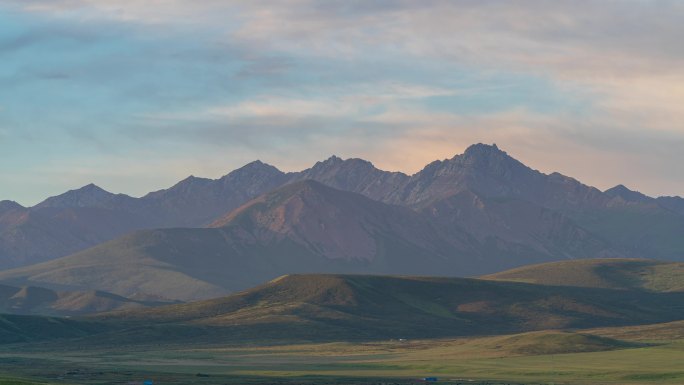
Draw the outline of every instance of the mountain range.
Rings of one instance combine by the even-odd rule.
[[[298,173],[286,173],[259,161],[253,162],[216,180],[190,177],[165,190],[150,193],[141,198],[109,193],[92,184],[51,198],[29,209],[8,201],[0,202],[0,267],[13,269],[0,272],[0,280],[15,286],[35,285],[55,290],[101,290],[125,297],[191,300],[231,293],[289,273],[358,273],[469,276],[491,273],[522,265],[568,259],[606,257],[634,257],[684,261],[684,199],[676,197],[651,198],[620,185],[604,192],[557,173],[547,175],[527,167],[494,145],[476,144],[451,159],[433,162],[414,175],[379,170],[366,160],[332,157]]]
[[[187,300],[213,297],[252,287],[281,275],[298,272],[318,273],[331,271],[351,273],[400,274],[420,274],[437,275],[448,270],[475,273],[469,257],[479,255],[477,242],[460,229],[441,229],[419,213],[405,207],[385,204],[355,193],[338,190],[310,180],[290,184],[259,197],[218,219],[207,228],[188,229],[184,228],[139,231],[73,255],[26,267],[0,272],[0,279],[22,285],[35,284],[62,290],[77,288],[95,288],[126,296],[138,295],[142,292],[157,297]]]

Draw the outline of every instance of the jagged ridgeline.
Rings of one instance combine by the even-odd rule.
[[[451,159],[431,163],[414,175],[379,170],[365,160],[333,157],[301,172],[285,173],[258,160],[215,180],[190,177],[169,188],[138,198],[109,193],[92,184],[49,199],[29,209],[9,201],[0,202],[0,266],[12,269],[0,272],[0,280],[14,286],[39,286],[58,291],[95,289],[126,297],[160,300],[186,300],[206,298],[241,290],[288,273],[353,273],[470,276],[486,274],[528,264],[562,260],[604,257],[647,258],[678,261],[684,258],[684,199],[676,197],[651,198],[620,185],[604,192],[557,173],[546,175],[530,168],[493,145],[476,144]]]

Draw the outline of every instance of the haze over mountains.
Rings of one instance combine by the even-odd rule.
[[[21,267],[0,273],[0,280],[17,285],[36,285],[62,290],[98,289],[124,296],[147,295],[186,300],[216,296],[244,289],[283,274],[309,272],[442,275],[463,276],[491,273],[526,264],[575,258],[632,257],[684,261],[684,199],[676,197],[650,198],[621,186],[603,192],[557,173],[547,175],[527,167],[493,145],[476,144],[451,159],[431,163],[414,175],[379,170],[365,160],[332,157],[298,173],[284,173],[257,160],[216,180],[190,177],[169,188],[138,198],[109,193],[93,185],[59,195],[28,209],[8,201],[0,202],[0,267]]]
[[[127,296],[145,293],[154,296],[185,300],[213,297],[252,287],[281,275],[296,272],[330,272],[393,274],[421,274],[438,275],[446,271],[475,273],[468,258],[479,257],[478,244],[461,229],[442,229],[411,209],[382,203],[354,193],[334,189],[317,182],[308,180],[287,185],[253,200],[212,224],[210,228],[188,229],[182,228],[139,231],[73,255],[31,266],[0,272],[0,278],[19,284],[33,284],[56,288],[95,288]]]

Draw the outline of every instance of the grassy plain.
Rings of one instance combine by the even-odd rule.
[[[646,324],[682,318],[682,292],[565,287],[474,280],[326,275],[322,276],[290,276],[230,297],[153,309],[108,314],[86,319],[64,319],[24,316],[3,316],[0,321],[6,336],[25,336],[0,344],[0,384],[57,384],[72,385],[141,384],[144,379],[153,379],[156,385],[215,384],[418,384],[423,377],[438,377],[444,384],[546,384],[591,385],[683,384],[684,376],[684,321]],[[595,271],[593,264],[590,269],[579,269],[577,274]],[[620,277],[609,282],[623,282]]]
[[[339,384],[417,383],[420,378],[434,376],[440,378],[440,383],[541,384],[684,384],[684,339],[671,339],[684,329],[684,322],[658,325],[623,328],[609,328],[570,332],[548,331],[489,337],[398,341],[318,343],[262,346],[142,346],[125,350],[87,348],[71,344],[62,346],[58,343],[4,346],[0,351],[0,375],[23,378],[25,382],[0,377],[0,385],[37,383],[82,384],[124,384],[150,378],[157,384]]]

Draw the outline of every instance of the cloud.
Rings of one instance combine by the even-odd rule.
[[[306,144],[316,146],[316,142],[328,137],[338,141],[344,139],[348,145],[351,141],[350,136],[359,136],[363,142],[387,129],[373,122],[372,117],[377,116],[390,107],[399,108],[428,98],[456,95],[460,90],[405,83],[387,82],[370,85],[346,85],[330,86],[323,88],[302,86],[294,93],[257,95],[233,102],[172,111],[160,111],[140,116],[141,123],[122,132],[126,135],[133,137],[135,141],[146,140],[179,141],[211,146],[248,146],[255,149],[284,150],[298,151],[290,145],[302,146]]]
[[[603,81],[638,77],[656,77],[683,73],[684,49],[680,39],[684,34],[684,4],[677,1],[559,1],[553,2],[533,0],[512,2],[484,1],[343,1],[316,1],[294,0],[277,2],[201,1],[188,2],[177,0],[144,2],[125,0],[103,2],[87,0],[23,0],[14,2],[24,9],[60,14],[76,13],[83,18],[102,18],[143,24],[181,26],[188,24],[215,32],[217,40],[265,51],[308,56],[316,55],[351,60],[366,56],[409,55],[415,58],[442,60],[493,70],[503,69],[548,74],[561,80],[582,81],[597,86],[611,88]],[[284,64],[277,61],[257,63],[267,72]]]
[[[410,54],[417,57],[429,57],[494,68],[507,65],[523,71],[549,71],[557,75],[575,78],[593,78],[604,75],[623,76],[648,73],[656,68],[671,70],[684,61],[684,49],[679,42],[684,30],[681,19],[684,14],[684,4],[677,1],[544,1],[534,0],[511,2],[487,1],[314,1],[294,0],[275,2],[255,1],[251,2],[202,0],[189,3],[181,0],[149,1],[122,0],[105,2],[88,0],[22,0],[9,2],[22,9],[58,15],[77,15],[82,19],[100,18],[155,26],[162,25],[181,28],[187,25],[214,31],[217,38],[226,41],[240,41],[263,50],[294,52],[301,54],[329,56],[344,60],[374,53]]]
[[[448,96],[456,94],[457,90],[422,85],[393,82],[387,82],[368,85],[326,87],[327,94],[321,94],[320,90],[312,89],[310,98],[272,95],[259,95],[232,105],[209,107],[199,115],[211,115],[223,117],[230,119],[243,118],[272,118],[276,119],[287,118],[310,117],[316,116],[329,118],[340,117],[354,117],[378,106],[405,100],[421,99],[438,96]],[[178,115],[172,114],[166,118],[178,118]],[[197,117],[196,111],[193,115]]]
[[[365,157],[386,168],[413,172],[436,157],[451,157],[472,142],[495,142],[531,165],[543,165],[545,171],[559,170],[598,185],[634,179],[634,186],[651,193],[684,193],[684,180],[673,172],[684,160],[680,150],[684,136],[684,44],[684,3],[677,1],[554,1],[526,0],[511,2],[480,0],[444,1],[308,1],[130,0],[8,0],[1,6],[12,11],[25,26],[19,34],[1,34],[0,51],[7,55],[0,67],[0,86],[12,91],[12,99],[0,99],[6,109],[0,117],[8,138],[19,137],[18,129],[34,141],[55,142],[54,159],[69,153],[91,156],[83,147],[109,148],[110,157],[126,152],[138,154],[141,147],[163,160],[171,152],[211,175],[258,157],[293,170],[331,154]],[[225,162],[213,168],[191,160],[198,152],[209,164],[212,157]]]

